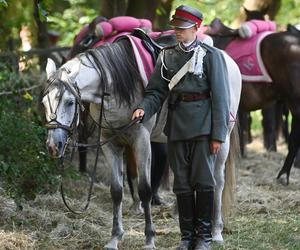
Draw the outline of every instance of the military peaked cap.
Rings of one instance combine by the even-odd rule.
[[[202,23],[203,17],[202,13],[197,9],[189,6],[182,5],[178,7],[177,7],[171,21],[170,20],[170,25],[175,28],[184,29],[190,28],[194,26],[200,27],[201,23]]]

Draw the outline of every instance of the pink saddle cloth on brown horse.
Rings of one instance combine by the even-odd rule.
[[[246,38],[239,38],[235,39],[226,47],[226,51],[235,61],[238,65],[242,75],[242,80],[248,82],[273,82],[267,71],[262,59],[261,52],[261,43],[264,38],[275,31],[276,25],[272,23],[264,21],[257,20],[253,20],[245,23],[242,27],[243,29],[248,31],[247,36],[243,36]]]

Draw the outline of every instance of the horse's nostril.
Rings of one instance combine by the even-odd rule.
[[[61,142],[58,143],[58,148],[61,149],[63,145],[63,143]]]

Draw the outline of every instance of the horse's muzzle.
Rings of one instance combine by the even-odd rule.
[[[68,135],[67,131],[66,131],[63,129],[58,128],[56,129],[52,129],[48,130],[48,137],[46,143],[47,147],[49,152],[53,158],[60,158],[63,156],[64,152],[65,145],[67,141]]]

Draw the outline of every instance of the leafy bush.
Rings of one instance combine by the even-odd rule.
[[[19,94],[17,90],[18,86],[22,86],[23,79],[17,73],[4,71],[0,71],[0,79],[4,80],[0,82],[0,89],[3,90],[3,86],[6,86],[10,79],[16,80],[13,87],[16,94],[0,97],[0,178],[1,184],[4,188],[9,196],[13,197],[19,203],[23,198],[28,199],[34,198],[37,193],[51,190],[58,185],[58,170],[55,166],[54,162],[45,150],[45,139],[46,131],[41,125],[42,118],[38,110],[38,95],[32,95],[27,92]]]

